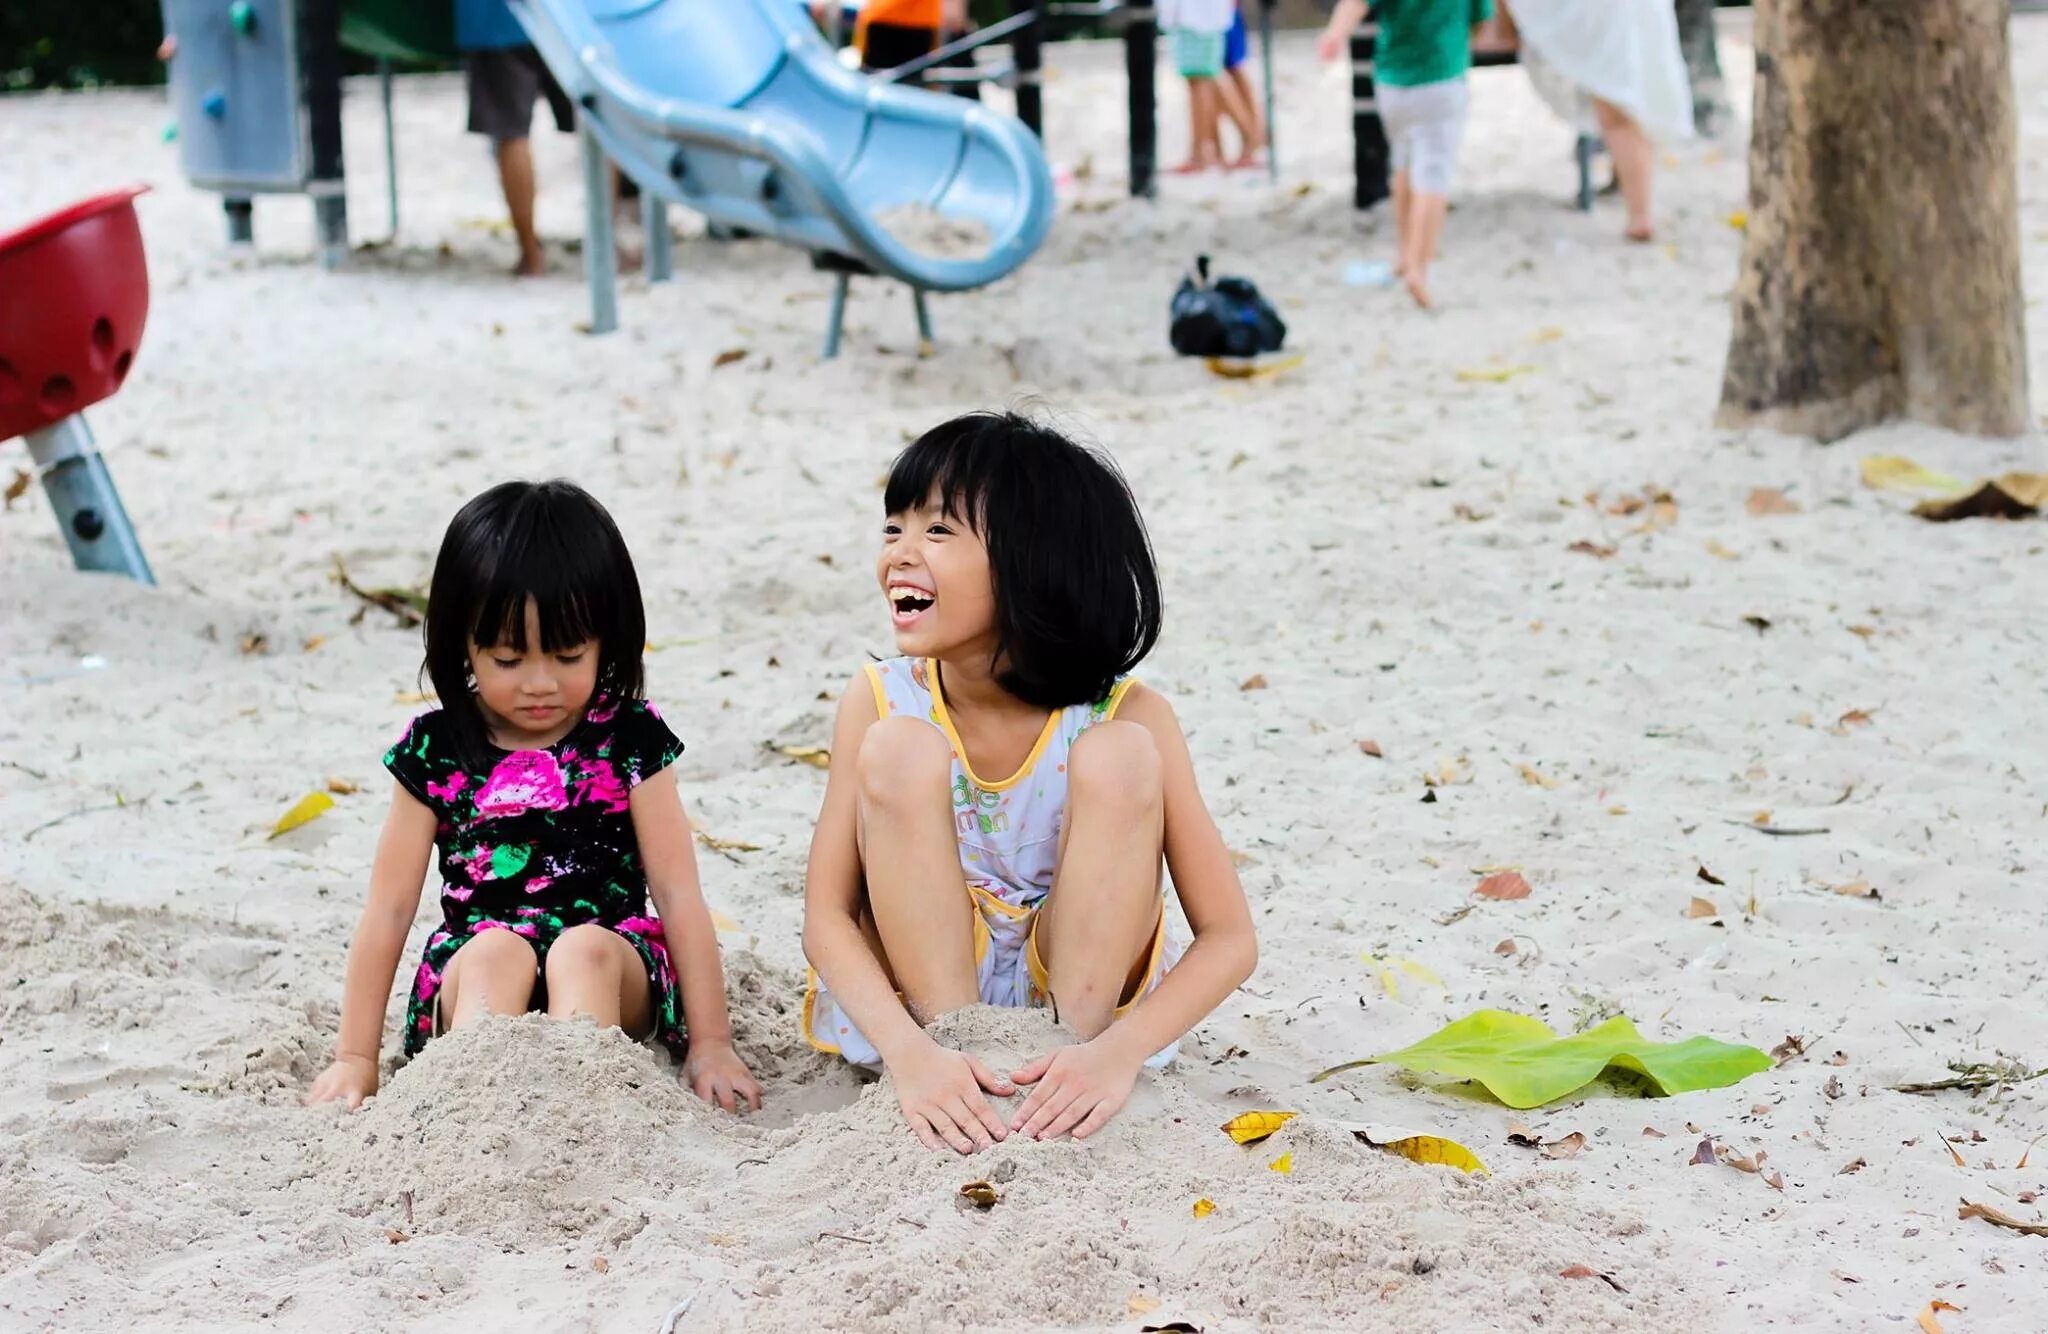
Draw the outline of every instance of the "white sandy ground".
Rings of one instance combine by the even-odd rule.
[[[2045,463],[2040,439],[1992,445],[1901,426],[1832,446],[1711,430],[1745,187],[1740,147],[1680,147],[1661,182],[1666,247],[1623,248],[1617,207],[1569,212],[1567,141],[1515,71],[1483,72],[1433,317],[1340,280],[1347,261],[1387,253],[1384,225],[1350,210],[1345,90],[1294,36],[1281,47],[1283,181],[1168,181],[1155,205],[1123,200],[1119,52],[1061,47],[1047,85],[1052,155],[1083,172],[1042,255],[991,291],[937,300],[938,353],[918,361],[906,296],[861,283],[842,360],[816,361],[825,282],[785,249],[683,240],[673,287],[626,286],[620,335],[592,340],[571,256],[552,279],[513,285],[488,160],[462,133],[458,79],[402,84],[403,233],[332,276],[314,267],[304,201],[262,203],[256,257],[222,253],[216,201],[182,185],[152,92],[0,99],[0,226],[135,178],[155,282],[150,331],[128,389],[91,413],[163,586],[74,575],[36,491],[0,516],[0,1328],[652,1329],[685,1297],[684,1329],[1135,1327],[1134,1295],[1214,1329],[1904,1329],[1937,1296],[1951,1332],[2040,1329],[2048,1242],[1955,1217],[1960,1196],[2040,1219],[2048,1146],[2013,1168],[2048,1123],[2048,1080],[1992,1099],[1888,1091],[2000,1051],[2048,1064],[2048,748],[2042,523],[1925,525],[1856,480],[1860,457],[1890,451],[1972,476]],[[796,1038],[801,863],[823,776],[765,747],[826,740],[831,694],[888,633],[869,575],[880,471],[905,438],[946,415],[1034,393],[1117,452],[1148,512],[1168,585],[1168,635],[1143,674],[1175,699],[1261,927],[1263,964],[1098,1144],[1011,1145],[972,1163],[925,1155],[897,1124],[887,1088],[860,1088]],[[439,1042],[357,1117],[297,1105],[331,1050],[344,952],[384,803],[379,754],[413,711],[418,642],[330,582],[336,556],[364,583],[421,582],[452,509],[501,477],[570,474],[611,505],[638,556],[651,621],[650,689],[690,745],[678,773],[703,830],[759,849],[702,854],[711,899],[741,925],[725,939],[741,1045],[768,1085],[769,1111],[740,1122],[678,1092],[663,1057],[591,1028],[511,1020]],[[1310,1087],[1308,1071],[1407,1042],[1482,1004],[1574,1022],[1619,1008],[1654,1035],[1809,1042],[1808,1055],[1730,1089],[1648,1102],[1611,1088],[1519,1118],[1590,1147],[1558,1161],[1504,1143],[1516,1115],[1461,1086],[1370,1069]],[[1165,349],[1164,308],[1179,269],[1199,249],[1263,282],[1307,362],[1271,382],[1226,385]],[[2015,21],[2027,265],[2048,270],[2048,18]],[[1332,1127],[1346,1118],[1442,1130],[1490,1162],[1485,1182],[1373,1153]],[[382,234],[374,89],[350,86],[351,204],[360,234]],[[544,230],[575,235],[574,141],[541,138]],[[302,832],[266,842],[275,816],[331,776],[363,787]],[[1307,1112],[1266,1146],[1237,1150],[1213,1127],[1248,1106]],[[1678,521],[1659,532],[1588,505],[1654,483],[1671,491]],[[1045,1039],[1043,1018],[964,1016],[961,1040],[1020,1052]],[[1693,1126],[1783,1172],[1783,1190],[1728,1166],[1693,1166]],[[1420,959],[1448,984],[1385,996],[1360,952]],[[1476,867],[1518,865],[1536,890],[1516,904],[1473,900]],[[956,1207],[957,1187],[987,1174],[1006,1194],[987,1216]],[[2048,321],[2030,307],[2033,378],[2048,401]],[[1751,518],[1754,486],[1787,488],[1800,514]],[[1746,827],[1759,810],[1826,835],[1775,839]],[[1161,129],[1170,161],[1185,130],[1170,84]],[[1531,366],[1508,383],[1460,382],[1458,369]],[[1450,762],[1460,777],[1425,805],[1423,775]],[[1881,901],[1827,890],[1862,876]],[[1558,1274],[1579,1262],[1626,1288]]]

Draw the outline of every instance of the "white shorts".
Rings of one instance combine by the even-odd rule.
[[[1412,190],[1444,196],[1450,193],[1471,94],[1464,76],[1453,79],[1409,87],[1379,85],[1374,92],[1389,144],[1393,170],[1406,172]]]
[[[1010,903],[987,889],[970,883],[966,886],[975,907],[974,938],[979,998],[985,1004],[1009,1007],[1044,1007],[1048,1002],[1046,969],[1039,955],[1035,937],[1040,903],[1027,908]],[[803,1036],[815,1048],[876,1072],[882,1070],[881,1056],[840,1007],[814,970],[809,971],[802,1013]],[[1182,951],[1168,929],[1162,896],[1160,918],[1147,951],[1142,984],[1115,1009],[1118,1016],[1155,988]],[[1177,1041],[1146,1061],[1151,1068],[1163,1067],[1177,1054]]]

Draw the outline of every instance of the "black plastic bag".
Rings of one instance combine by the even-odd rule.
[[[1195,272],[1184,277],[1171,303],[1170,341],[1176,353],[1189,356],[1244,358],[1279,350],[1285,338],[1286,325],[1249,279],[1225,275],[1210,283],[1208,255],[1197,256]]]

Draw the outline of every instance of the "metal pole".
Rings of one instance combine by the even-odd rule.
[[[380,57],[377,61],[384,122],[387,169],[387,198],[389,229],[392,240],[396,241],[399,225],[399,198],[393,90],[393,70],[390,58]]]
[[[829,360],[836,358],[840,350],[841,334],[851,275],[842,271],[834,274],[834,285],[828,308],[827,328],[820,359]]]
[[[345,257],[348,245],[341,112],[341,52],[339,36],[340,0],[302,0],[305,25],[300,34],[303,78],[311,154],[311,176],[307,191],[314,199],[319,257],[323,268],[337,267]]]
[[[1389,172],[1390,149],[1375,100],[1374,77],[1378,24],[1369,17],[1350,37],[1352,72],[1354,155],[1354,208],[1366,209],[1390,196]]]
[[[579,119],[586,215],[584,261],[591,302],[590,332],[597,336],[617,329],[616,258],[614,242],[610,175],[605,154],[589,125],[587,107]]]
[[[640,193],[643,226],[646,242],[646,270],[649,284],[669,282],[673,274],[673,245],[668,223],[667,202],[653,190],[643,186]]]
[[[1132,197],[1153,197],[1156,187],[1157,136],[1155,83],[1158,33],[1155,9],[1150,5],[1133,5],[1126,10],[1127,21],[1124,34],[1128,93],[1128,118],[1129,191]]]
[[[1044,22],[1043,4],[1025,10],[1033,17],[1017,30],[1012,46],[1015,71],[1015,95],[1018,118],[1042,141],[1044,136],[1041,81]],[[1018,8],[1017,0],[1010,0],[1010,12],[1014,16]]]
[[[77,569],[122,574],[148,586],[156,583],[105,464],[82,414],[75,414],[26,435],[28,450],[38,468],[48,501],[60,524]]]
[[[1263,86],[1269,182],[1278,184],[1277,135],[1275,125],[1275,86],[1274,82],[1272,12],[1276,0],[1259,0],[1259,18],[1260,40],[1263,75]]]

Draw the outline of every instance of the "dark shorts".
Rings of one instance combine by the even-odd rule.
[[[1223,64],[1225,70],[1234,69],[1243,64],[1248,55],[1248,35],[1241,6],[1234,14],[1231,27],[1226,31]]]
[[[496,142],[524,139],[530,136],[535,101],[546,98],[559,131],[569,132],[574,129],[574,106],[532,46],[471,51],[465,54],[469,106],[467,127],[470,132],[485,135]]]

